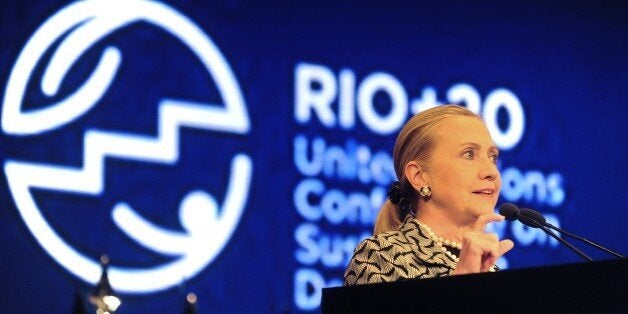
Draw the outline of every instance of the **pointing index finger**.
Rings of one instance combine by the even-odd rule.
[[[479,216],[473,226],[474,231],[479,232],[483,232],[487,224],[491,222],[497,222],[502,221],[506,218],[504,216],[494,213],[490,213],[488,214],[484,214]]]

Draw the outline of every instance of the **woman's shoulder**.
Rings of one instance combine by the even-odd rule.
[[[344,279],[344,285],[348,285],[397,280],[401,278],[411,278],[419,276],[425,272],[425,267],[417,264],[417,253],[422,250],[418,249],[419,242],[415,240],[415,233],[418,234],[416,225],[405,221],[398,229],[373,235],[361,241],[357,246],[345,272]]]
[[[365,248],[378,248],[385,247],[391,243],[394,240],[400,236],[400,232],[398,230],[390,231],[373,235],[362,240],[357,246],[355,251],[358,253]]]
[[[381,249],[389,247],[406,247],[415,241],[409,240],[412,238],[412,234],[416,232],[416,227],[410,221],[406,220],[398,229],[385,232],[370,236],[361,241],[356,248],[356,253],[366,248],[377,249]]]

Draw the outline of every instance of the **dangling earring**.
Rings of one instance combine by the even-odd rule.
[[[425,198],[431,196],[432,192],[430,187],[428,186],[424,186],[419,189],[419,194],[420,196]]]

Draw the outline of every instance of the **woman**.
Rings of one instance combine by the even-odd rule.
[[[375,223],[374,235],[361,242],[357,247],[344,275],[344,284],[348,285],[392,281],[413,278],[426,278],[492,271],[496,270],[495,261],[514,246],[511,240],[500,241],[495,234],[483,233],[487,223],[504,220],[503,216],[493,213],[501,186],[501,178],[496,165],[499,151],[492,141],[487,128],[479,116],[463,107],[452,105],[445,105],[426,110],[412,117],[402,129],[397,138],[393,155],[396,174],[399,179],[391,187],[388,194],[389,198],[382,207]]]

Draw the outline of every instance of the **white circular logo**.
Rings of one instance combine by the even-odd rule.
[[[92,284],[99,280],[100,266],[97,260],[75,249],[47,222],[32,194],[31,189],[80,194],[98,197],[105,191],[105,158],[118,158],[150,163],[174,165],[179,159],[179,134],[182,127],[242,134],[248,133],[250,128],[246,107],[238,84],[227,62],[208,36],[189,19],[165,4],[143,0],[86,0],[69,5],[52,16],[39,27],[25,45],[11,71],[2,105],[2,128],[5,134],[16,136],[33,136],[61,128],[82,116],[97,104],[109,88],[121,64],[122,52],[112,45],[104,49],[94,70],[78,88],[59,102],[28,110],[23,108],[26,89],[32,74],[46,52],[54,47],[48,64],[44,67],[41,82],[41,91],[47,96],[55,96],[65,76],[84,53],[105,36],[132,23],[143,21],[162,29],[178,38],[201,62],[215,83],[223,103],[221,105],[195,102],[183,99],[162,98],[158,105],[158,132],[156,137],[91,129],[86,130],[83,137],[83,165],[79,168],[17,160],[5,160],[4,169],[10,190],[20,214],[30,231],[46,252],[71,273]],[[112,219],[120,230],[147,250],[175,258],[164,264],[146,267],[124,267],[113,264],[109,266],[109,279],[116,290],[124,292],[144,293],[166,289],[180,283],[183,279],[192,277],[208,265],[223,249],[236,228],[245,206],[252,175],[252,163],[250,157],[240,153],[232,158],[229,178],[223,203],[219,204],[211,194],[202,190],[192,190],[178,203],[179,222],[184,231],[163,228],[146,219],[133,209],[131,204],[120,199],[112,209]]]

